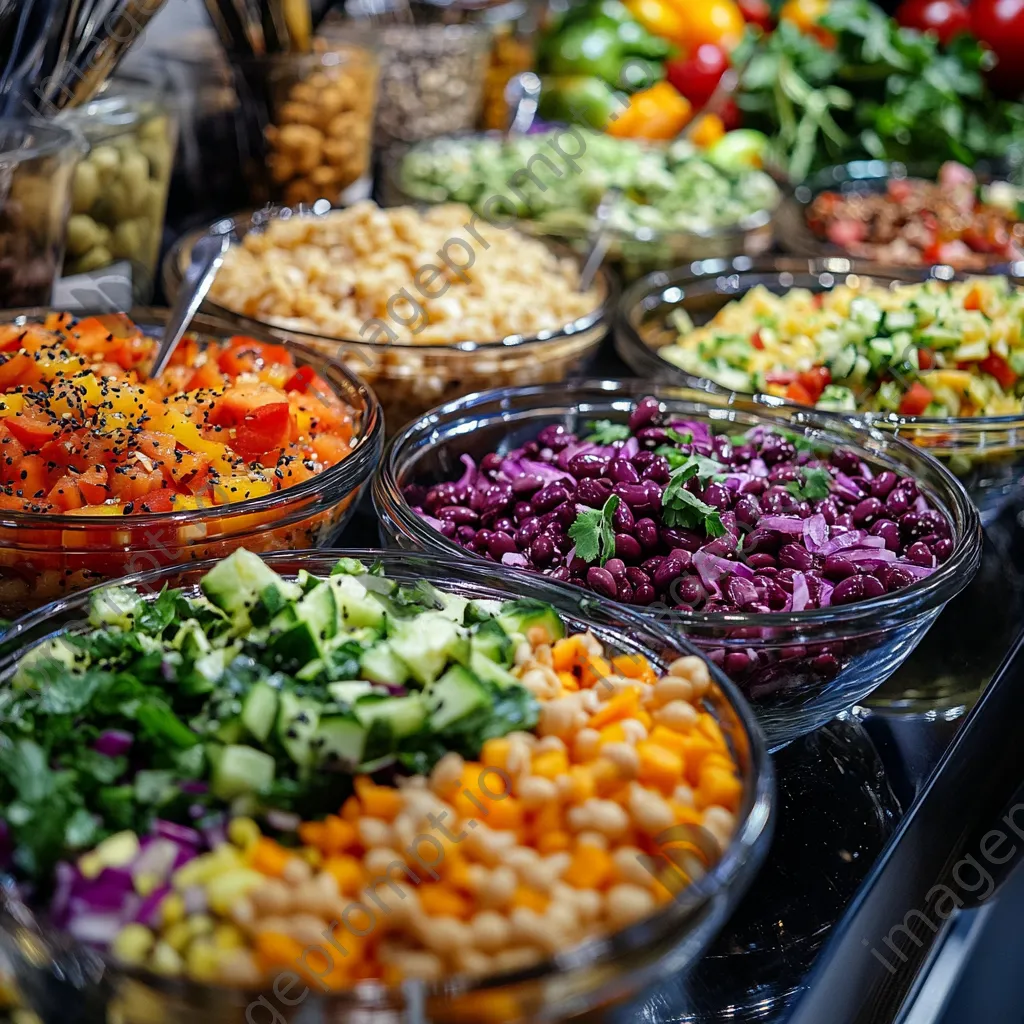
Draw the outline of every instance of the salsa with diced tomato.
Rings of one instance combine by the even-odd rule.
[[[696,328],[682,309],[669,315],[679,333],[676,342],[659,349],[659,355],[687,372],[741,393],[767,393],[796,403],[836,411],[882,412],[917,417],[965,417],[1016,415],[1024,411],[1024,293],[1003,277],[994,276],[944,283],[937,281],[894,287],[842,285],[818,294],[797,287],[780,296],[760,286],[724,306],[708,323]]]
[[[150,381],[145,372],[157,344],[125,315],[76,318],[55,312],[40,323],[0,324],[0,510],[81,515],[127,515],[179,511],[232,504],[300,484],[341,461],[350,451],[353,435],[353,413],[312,367],[297,364],[288,348],[239,336],[220,343],[185,338],[159,380]]]

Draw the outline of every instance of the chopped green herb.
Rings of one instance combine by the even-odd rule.
[[[630,428],[625,424],[617,424],[605,419],[596,421],[590,421],[587,425],[587,429],[592,432],[583,440],[600,445],[609,445],[616,441],[627,440],[630,436]]]
[[[602,566],[610,558],[614,556],[615,546],[615,533],[612,519],[620,501],[619,496],[612,494],[601,509],[587,509],[580,512],[568,531],[568,535],[576,544],[576,555],[588,563],[598,561]]]
[[[832,477],[825,469],[799,467],[804,479],[803,485],[797,481],[791,481],[786,484],[786,489],[795,497],[800,500],[820,500],[828,497],[831,492]]]
[[[697,473],[696,465],[675,470],[662,495],[662,506],[664,522],[670,527],[698,528],[703,527],[709,537],[724,536],[725,530],[718,510],[702,501],[685,488],[685,483]]]
[[[671,427],[667,427],[666,432],[669,439],[680,445],[691,444],[693,440],[692,432],[680,433]]]

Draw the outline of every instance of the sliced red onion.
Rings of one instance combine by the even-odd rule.
[[[834,478],[837,492],[847,500],[857,502],[865,497],[865,492],[848,476],[841,471],[836,473]]]
[[[186,913],[189,915],[204,913],[208,905],[207,893],[203,886],[198,885],[194,885],[183,888],[181,894]]]
[[[827,607],[831,605],[831,600],[834,589],[832,584],[823,579],[819,579],[819,588],[818,603],[819,607]]]
[[[898,568],[905,571],[911,576],[917,579],[921,579],[930,575],[935,571],[936,567],[930,567],[922,566],[906,561],[901,561]]]
[[[620,451],[620,457],[630,459],[636,456],[640,450],[639,442],[636,437],[631,436],[623,445]]]
[[[156,819],[153,824],[153,831],[154,835],[178,844],[182,844],[198,848],[203,844],[202,836],[195,829],[162,819]]]
[[[914,501],[913,506],[913,510],[917,512],[923,512],[930,511],[930,507],[928,501],[924,496],[919,494],[917,498]]]
[[[879,536],[868,535],[864,537],[859,546],[871,548],[885,548],[885,542],[884,538]]]
[[[801,611],[805,609],[810,600],[810,595],[806,575],[802,572],[795,572],[793,578],[793,587],[790,611]]]
[[[173,890],[167,884],[157,888],[142,900],[134,914],[134,921],[149,927],[156,927],[159,923],[157,916],[164,898]]]
[[[125,730],[105,730],[97,739],[94,744],[94,749],[105,756],[116,757],[125,754],[131,747],[134,741],[133,735]]]
[[[804,527],[804,520],[799,517],[776,515],[768,515],[761,518],[757,523],[757,528],[789,534],[802,534]]]
[[[144,878],[146,882],[164,882],[169,876],[174,867],[179,850],[178,844],[166,838],[157,838],[144,847],[131,866],[132,879],[137,883]]]
[[[701,549],[693,553],[692,564],[700,576],[703,584],[717,595],[721,593],[718,580],[733,568],[731,562]]]
[[[69,905],[69,900],[75,884],[80,876],[78,869],[73,865],[62,860],[55,866],[55,885],[50,907],[51,916],[58,927],[64,925]]]
[[[751,581],[737,575],[734,580],[729,586],[730,597],[741,607],[745,605],[757,602],[759,596],[756,588]]]
[[[443,525],[442,521],[421,511],[418,514],[421,519],[425,522],[433,529],[439,532],[442,530]]]
[[[201,795],[208,792],[208,784],[197,780],[182,782],[179,787],[182,792],[191,795]]]
[[[868,536],[865,530],[854,529],[833,537],[824,544],[818,553],[828,556],[839,552],[851,547],[863,546],[863,540]]]
[[[886,562],[893,562],[897,560],[896,553],[885,548],[865,548],[858,547],[845,549],[842,553],[843,557],[850,561],[857,562],[863,561]]]
[[[764,478],[769,477],[770,471],[766,463],[761,458],[757,457],[750,460],[748,464],[748,471],[753,477]]]
[[[302,820],[298,814],[277,809],[273,809],[266,812],[265,819],[268,825],[279,831],[288,832],[297,830]]]
[[[802,529],[805,546],[812,553],[819,553],[824,545],[829,541],[829,531],[827,522],[822,514],[817,513],[804,520]]]
[[[524,458],[518,460],[523,472],[541,478],[547,484],[565,480],[575,487],[577,483],[576,478],[568,472],[555,467],[548,463]]]
[[[466,493],[472,487],[476,480],[477,476],[477,469],[475,461],[467,454],[464,454],[459,458],[465,467],[463,475],[456,481],[454,486],[459,493]]]
[[[518,567],[527,567],[529,563],[525,555],[517,552],[507,552],[502,555],[501,561],[502,565]]]

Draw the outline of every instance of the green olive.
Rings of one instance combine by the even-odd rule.
[[[100,244],[102,240],[98,226],[92,218],[85,214],[79,213],[71,216],[68,221],[67,228],[67,250],[72,256],[79,257],[84,255],[96,245]]]
[[[168,118],[162,115],[149,118],[139,127],[139,135],[140,139],[148,141],[166,141],[168,133]]]
[[[149,176],[154,179],[163,180],[169,172],[171,164],[171,152],[170,147],[166,139],[148,139],[140,143],[139,150],[147,158],[149,165]]]
[[[87,160],[78,164],[74,175],[72,199],[73,213],[83,214],[88,212],[99,195],[100,189],[100,180],[97,168]]]
[[[105,145],[94,148],[88,158],[99,173],[101,177],[112,175],[120,165],[121,159],[120,153],[114,146]]]
[[[134,149],[132,151],[125,153],[120,172],[121,180],[131,188],[142,189],[149,179],[150,164],[146,156],[140,150]]]
[[[115,256],[128,259],[141,260],[144,252],[144,244],[141,230],[137,221],[133,220],[125,220],[114,228],[112,250]]]
[[[70,269],[74,273],[86,273],[108,265],[113,262],[113,256],[110,250],[103,246],[97,245],[76,261]]]

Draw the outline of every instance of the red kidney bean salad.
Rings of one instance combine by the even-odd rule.
[[[758,425],[741,434],[713,433],[707,423],[665,415],[656,399],[646,396],[634,409],[626,425],[604,420],[591,423],[582,439],[557,423],[543,428],[534,440],[505,455],[489,453],[479,463],[463,454],[464,473],[456,480],[404,488],[413,511],[449,539],[475,553],[502,564],[533,569],[625,603],[644,606],[659,602],[677,610],[713,612],[793,612],[854,602],[901,590],[931,573],[954,552],[950,521],[928,501],[912,478],[871,466],[850,448],[833,448],[786,429]]]

